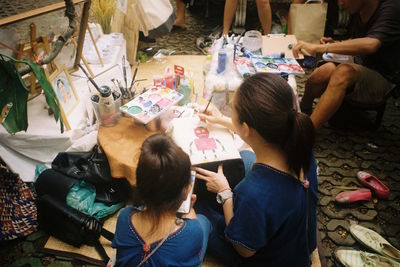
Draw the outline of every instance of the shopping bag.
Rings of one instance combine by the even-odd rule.
[[[171,31],[173,24],[175,20],[175,15],[173,11],[173,8],[169,0],[133,0],[131,6],[133,12],[139,26],[139,30],[143,32],[145,36],[149,36],[153,38],[159,37]]]
[[[304,4],[291,4],[289,12],[289,17],[288,34],[294,34],[298,40],[314,43],[319,43],[320,38],[324,36],[325,25],[326,21],[327,11],[328,4],[321,0],[316,1],[309,0]]]

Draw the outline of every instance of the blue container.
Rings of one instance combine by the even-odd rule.
[[[226,67],[227,54],[224,48],[221,48],[218,53],[218,64],[217,73],[220,73],[225,71]]]

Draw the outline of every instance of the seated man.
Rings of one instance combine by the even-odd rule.
[[[356,102],[370,104],[382,102],[384,96],[400,82],[400,55],[398,51],[400,44],[400,1],[396,0],[338,0],[338,3],[348,10],[353,17],[351,32],[353,38],[342,42],[335,42],[330,38],[321,38],[321,44],[312,44],[299,41],[292,50],[296,58],[300,51],[313,55],[327,52],[350,55],[360,56],[355,58],[358,64],[341,64],[327,63],[316,69],[309,78],[306,84],[305,92],[300,105],[303,111],[311,113],[313,100],[317,97],[321,97],[315,109],[311,115],[311,119],[316,129],[320,128],[339,108],[345,97]]]
[[[272,17],[271,13],[270,0],[256,0],[258,15],[263,31],[264,35],[269,34],[271,30]],[[227,35],[228,34],[235,14],[239,0],[226,0],[225,3],[224,13],[223,26],[223,30],[222,35]]]

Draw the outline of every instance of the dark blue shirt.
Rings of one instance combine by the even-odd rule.
[[[181,228],[169,236],[165,242],[161,246],[150,258],[145,266],[198,266],[202,263],[200,258],[203,236],[201,226],[197,220],[185,219]],[[137,266],[143,260],[144,256],[143,246],[145,242],[136,231],[131,222],[132,214],[138,210],[132,207],[127,207],[119,214],[114,238],[111,246],[117,249],[116,260],[116,266]],[[159,241],[151,244],[150,253],[157,245]]]
[[[287,174],[266,165],[255,163],[250,172],[234,189],[234,216],[225,229],[225,235],[231,242],[236,243],[252,251],[256,251],[255,255],[246,259],[246,265],[253,266],[309,266],[309,253],[317,246],[315,237],[316,223],[317,183],[316,164],[314,159],[312,165],[306,176],[311,184],[308,193],[302,183],[295,178]],[[308,214],[308,225],[307,222],[307,212]]]

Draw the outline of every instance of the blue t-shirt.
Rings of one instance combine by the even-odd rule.
[[[201,252],[203,235],[201,226],[197,220],[185,219],[181,228],[169,236],[165,242],[161,246],[150,258],[144,266],[199,266],[201,263]],[[143,260],[144,256],[143,246],[145,242],[136,231],[131,222],[132,213],[139,211],[133,207],[127,207],[119,214],[114,238],[112,242],[112,247],[117,249],[116,260],[116,266],[137,266]],[[158,245],[159,241],[151,244],[150,252]]]
[[[255,163],[250,172],[234,189],[234,216],[225,229],[225,235],[232,243],[236,243],[252,251],[256,251],[255,255],[246,259],[246,265],[253,266],[301,266],[309,266],[309,254],[316,246],[315,234],[316,220],[317,186],[316,164],[314,159],[312,165],[306,176],[310,183],[308,194],[301,182],[289,175],[266,165]],[[306,213],[308,208],[308,227]]]

